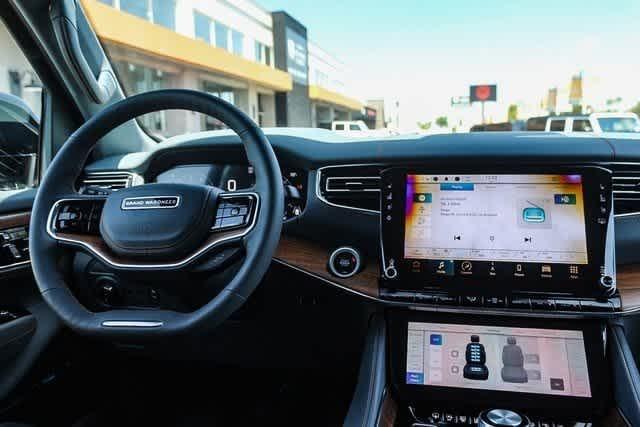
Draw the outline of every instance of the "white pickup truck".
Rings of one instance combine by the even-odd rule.
[[[354,121],[332,121],[331,130],[341,135],[355,138],[374,137],[386,137],[398,134],[394,132],[387,128],[377,129],[369,129],[363,120],[356,120]]]
[[[340,134],[347,136],[352,136],[356,137],[363,136],[370,136],[370,131],[366,124],[360,120],[355,121],[333,121],[331,125],[331,130]]]
[[[598,134],[605,133],[640,133],[640,120],[636,114],[632,113],[591,113],[593,114],[582,116],[560,116],[548,118],[546,124],[545,131],[572,132],[590,132]]]

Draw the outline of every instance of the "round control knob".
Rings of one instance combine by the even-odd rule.
[[[351,247],[340,247],[333,251],[329,258],[328,267],[329,271],[335,276],[342,278],[347,278],[351,277],[361,270],[362,263],[361,256],[357,250]]]
[[[523,427],[528,425],[529,423],[528,419],[524,416],[513,411],[504,409],[492,409],[487,411],[483,411],[478,418],[478,427]]]
[[[613,293],[615,289],[615,281],[613,277],[607,275],[600,277],[600,284],[603,289],[606,293]]]
[[[394,279],[398,276],[398,272],[396,268],[393,266],[389,266],[384,270],[385,276],[388,279]]]

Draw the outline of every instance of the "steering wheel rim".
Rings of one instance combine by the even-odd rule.
[[[112,339],[145,338],[189,333],[215,327],[240,307],[257,286],[267,270],[278,243],[282,225],[283,195],[281,172],[276,156],[261,129],[245,114],[235,106],[210,94],[195,91],[171,89],[143,93],[110,105],[91,118],[70,136],[49,166],[41,182],[32,210],[29,240],[33,272],[40,291],[45,301],[70,328],[80,333]],[[119,309],[101,312],[91,312],[78,301],[68,287],[64,276],[58,267],[59,241],[46,232],[50,219],[50,213],[56,202],[71,195],[81,197],[75,190],[75,184],[92,150],[101,138],[116,127],[140,115],[168,109],[187,110],[209,115],[223,122],[238,135],[243,143],[249,163],[253,166],[256,184],[252,190],[260,196],[260,206],[251,231],[242,237],[245,250],[244,261],[233,278],[216,297],[197,310],[187,313],[164,310],[145,310]]]

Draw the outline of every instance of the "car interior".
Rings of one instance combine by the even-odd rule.
[[[495,426],[640,426],[640,191],[640,152],[636,140],[600,135],[573,136],[557,132],[496,132],[379,136],[356,140],[325,129],[262,127],[234,104],[205,91],[185,88],[156,90],[127,95],[111,61],[78,0],[7,0],[0,9],[1,24],[41,82],[41,112],[33,112],[17,97],[0,98],[1,190],[0,201],[0,426],[185,426],[270,425],[370,427],[464,425]],[[136,118],[166,110],[180,110],[211,116],[227,129],[187,133],[159,141]]]

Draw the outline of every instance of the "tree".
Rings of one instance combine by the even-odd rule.
[[[510,104],[508,108],[508,121],[511,122],[515,121],[517,120],[518,112],[518,106],[514,104]]]
[[[430,129],[432,124],[432,122],[428,121],[430,122],[417,122],[417,126],[422,130],[426,131]]]
[[[631,113],[632,112],[636,114],[640,115],[640,102],[639,102],[631,109]]]
[[[436,118],[435,122],[438,127],[448,127],[448,118],[445,116],[441,116]]]

